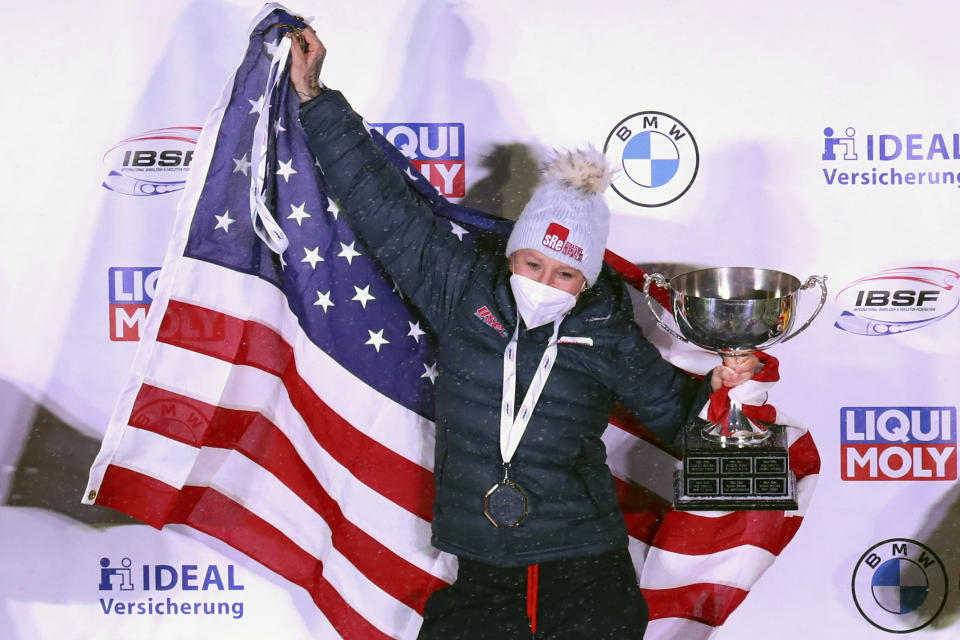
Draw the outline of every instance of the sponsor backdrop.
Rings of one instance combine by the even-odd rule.
[[[774,348],[783,375],[770,400],[810,430],[823,457],[819,484],[797,536],[717,634],[721,638],[884,638],[895,632],[933,638],[956,638],[960,608],[960,492],[957,481],[957,364],[960,353],[957,218],[960,202],[960,85],[955,84],[955,25],[960,13],[952,4],[810,2],[772,8],[769,3],[537,2],[413,0],[397,3],[305,1],[289,8],[311,17],[330,51],[323,80],[337,88],[448,198],[513,218],[531,191],[537,164],[550,148],[594,144],[623,167],[607,197],[613,214],[610,248],[637,264],[672,273],[693,266],[747,265],[828,276],[830,295],[822,314],[799,339]],[[44,28],[9,29],[0,46],[8,64],[2,179],[6,202],[0,283],[0,423],[0,638],[325,637],[327,627],[307,593],[213,538],[177,525],[158,531],[112,511],[79,505],[89,469],[136,350],[202,123],[243,53],[258,3],[221,0],[78,4],[59,0],[43,4]],[[7,6],[9,24],[36,25],[36,6]],[[201,336],[224,330],[186,314],[180,328]],[[812,312],[817,294],[808,293],[801,306]],[[234,170],[247,173],[250,158],[243,157]]]

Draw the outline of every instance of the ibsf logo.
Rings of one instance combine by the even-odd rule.
[[[899,480],[928,481],[957,479],[957,452],[956,411],[955,407],[843,407],[841,411],[841,437],[842,479],[853,481],[880,481]]]
[[[121,141],[109,149],[102,158],[108,172],[102,186],[117,193],[134,196],[153,196],[183,190],[201,127],[167,127],[146,132]]]
[[[111,341],[136,341],[140,339],[141,329],[156,291],[156,285],[160,270],[160,267],[113,267],[108,270],[109,288],[110,336]]]
[[[947,575],[942,561],[930,548],[915,540],[898,538],[885,540],[873,546],[862,555],[855,566],[852,578],[852,594],[857,609],[868,622],[879,629],[893,633],[906,633],[918,630],[930,624],[942,611],[947,597]]]
[[[429,182],[443,195],[449,197],[463,197],[465,193],[464,125],[460,123],[379,123],[370,125],[403,153]]]
[[[581,247],[577,245],[567,241],[569,234],[569,229],[557,223],[551,223],[548,227],[542,240],[542,245],[553,250],[560,254],[569,256],[578,261],[582,262],[583,258],[583,251]]]
[[[613,166],[620,169],[613,178],[612,186],[615,192],[629,202],[646,207],[662,206],[678,199],[690,188],[697,174],[699,163],[699,151],[691,132],[680,121],[665,113],[654,111],[646,111],[636,113],[620,121],[609,134],[604,146],[604,152]]]
[[[859,335],[874,336],[897,334],[922,328],[944,318],[953,312],[960,303],[960,297],[955,287],[960,277],[960,273],[948,269],[932,267],[904,267],[890,269],[858,279],[848,285],[837,294],[836,301],[843,310],[835,325],[839,329]]]

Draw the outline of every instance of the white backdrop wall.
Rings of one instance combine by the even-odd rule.
[[[881,540],[902,539],[924,543],[944,566],[945,585],[927,568],[930,601],[946,600],[943,610],[915,636],[956,638],[960,571],[960,492],[957,488],[956,428],[958,339],[956,222],[960,185],[941,183],[960,174],[960,87],[955,80],[955,3],[838,2],[609,2],[603,3],[412,0],[388,2],[306,0],[289,8],[316,17],[315,26],[330,51],[323,77],[372,122],[455,122],[464,124],[466,203],[514,217],[523,204],[536,163],[550,147],[604,146],[616,123],[639,111],[660,111],[683,122],[700,150],[696,177],[684,195],[664,206],[640,207],[611,192],[611,249],[642,265],[747,265],[829,276],[830,296],[822,314],[803,336],[774,350],[783,367],[773,403],[810,428],[823,459],[818,489],[800,532],[719,633],[720,638],[888,637],[878,626],[913,625],[910,616],[859,613],[850,588],[860,557]],[[5,206],[0,289],[0,560],[7,577],[0,585],[0,638],[262,637],[282,626],[286,638],[324,637],[325,627],[308,595],[208,536],[175,526],[160,531],[78,505],[85,478],[137,345],[112,333],[109,270],[160,266],[180,192],[138,197],[102,187],[121,154],[107,152],[132,137],[168,127],[199,127],[245,49],[248,26],[260,3],[201,0],[137,3],[116,1],[80,4],[61,1],[5,6],[7,30],[0,44],[8,87],[0,110],[7,125],[1,137]],[[843,408],[947,408],[952,432],[941,477],[871,481],[844,479],[852,470],[843,452]],[[198,599],[242,605],[242,614],[185,618],[105,615],[99,602],[100,558],[116,569],[122,556],[141,564],[213,566],[245,589],[203,592]],[[844,311],[897,328],[900,321],[939,319],[909,331],[862,334],[834,326]],[[854,308],[857,291],[910,291],[910,303]],[[898,173],[904,184],[846,184],[839,174],[886,175]],[[854,282],[890,269],[907,269],[895,279]],[[916,291],[936,291],[935,300],[916,310]],[[133,291],[133,270],[125,286],[113,291],[115,304]],[[176,168],[143,177],[174,181]],[[814,307],[812,293],[803,299],[805,313]],[[924,173],[924,185],[902,176]]]

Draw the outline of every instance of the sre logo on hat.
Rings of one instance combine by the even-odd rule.
[[[567,255],[578,261],[583,261],[583,252],[582,248],[566,241],[569,235],[569,229],[557,223],[550,223],[542,240],[543,245],[565,255]]]

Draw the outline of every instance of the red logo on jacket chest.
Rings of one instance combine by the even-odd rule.
[[[507,337],[507,332],[502,324],[490,310],[486,306],[482,306],[475,311],[474,315],[484,321],[489,326],[498,332],[503,337]]]

